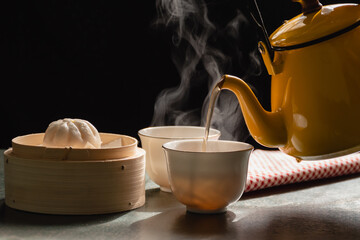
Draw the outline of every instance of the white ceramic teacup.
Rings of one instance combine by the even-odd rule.
[[[162,191],[171,192],[165,158],[164,153],[162,149],[162,145],[170,141],[185,139],[203,139],[205,134],[205,127],[187,126],[160,126],[158,127],[151,127],[142,129],[138,132],[141,142],[142,147],[146,152],[146,171],[152,181],[159,185]],[[209,140],[217,140],[220,136],[220,131],[214,129],[210,129],[209,136]]]
[[[202,151],[203,144],[203,140],[181,140],[167,143],[163,145],[167,162],[169,178],[172,191],[177,200],[186,205],[188,211],[199,213],[217,213],[226,211],[227,206],[239,200],[242,195],[246,185],[249,157],[253,149],[251,145],[246,143],[233,141],[208,141],[206,152]]]

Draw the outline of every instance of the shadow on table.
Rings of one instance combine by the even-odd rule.
[[[130,230],[136,233],[138,239],[196,239],[198,238],[215,239],[285,239],[289,240],[296,239],[338,239],[340,235],[342,239],[359,239],[360,235],[360,230],[358,226],[360,215],[355,217],[348,212],[334,211],[319,211],[315,212],[307,209],[294,209],[287,207],[276,207],[264,209],[254,209],[235,214],[232,210],[222,214],[206,215],[187,213],[184,207],[179,207],[163,212],[144,220],[137,221],[130,226]]]
[[[236,213],[228,210],[225,214],[205,215],[188,213],[183,205],[177,202],[172,194],[162,192],[158,189],[151,189],[151,191],[147,191],[147,202],[145,207],[139,209],[140,212],[158,212],[157,214],[146,219],[135,222],[130,226],[130,230],[136,233],[137,239],[194,239],[198,238],[217,239],[285,239],[289,240],[322,239],[343,239],[360,239],[360,230],[359,226],[360,218],[360,212],[340,208],[342,207],[330,209],[326,206],[316,205],[317,204],[303,206],[295,205],[288,205],[246,208],[242,209],[240,205]],[[247,193],[242,198],[243,200],[297,191],[309,188],[327,185],[360,177],[360,173],[352,175],[306,182],[280,186]]]
[[[259,198],[274,195],[292,192],[298,191],[319,186],[322,186],[334,183],[345,181],[356,178],[360,177],[360,174],[354,174],[350,175],[336,177],[324,179],[314,180],[305,182],[295,183],[277,186],[272,187],[254,191],[244,193],[241,198],[241,200],[245,200]],[[136,211],[143,212],[163,212],[176,207],[183,206],[175,198],[172,193],[169,193],[161,191],[160,188],[154,188],[146,190],[146,202],[145,206],[141,207]]]
[[[62,226],[67,225],[87,225],[105,223],[113,220],[127,213],[127,212],[109,214],[89,215],[59,215],[43,214],[27,212],[10,208],[11,207],[6,206],[2,198],[0,201],[0,223],[3,225],[31,225],[33,226],[40,225],[38,226],[56,225]]]
[[[144,206],[136,210],[136,211],[141,212],[162,212],[166,211],[175,207],[184,206],[176,200],[172,193],[164,192],[159,189],[161,188],[154,188],[152,189],[147,189],[146,192],[146,202]]]
[[[206,215],[190,213],[186,211],[185,207],[178,207],[160,213],[150,218],[133,223],[130,227],[131,231],[137,233],[137,239],[151,239],[155,238],[162,239],[177,239],[178,236],[183,236],[191,238],[198,237],[207,237],[213,235],[222,235],[227,233],[229,225],[235,217],[234,213],[230,211],[220,214],[216,214]]]

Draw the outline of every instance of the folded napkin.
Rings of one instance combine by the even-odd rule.
[[[339,176],[356,173],[360,172],[360,153],[353,154],[328,160],[310,161],[301,161],[299,164],[294,158],[279,151],[255,150],[252,154],[249,161],[249,168],[245,192],[257,190],[269,187],[293,183]]]

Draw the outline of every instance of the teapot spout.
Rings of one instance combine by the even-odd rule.
[[[283,116],[281,111],[273,112],[266,111],[261,105],[251,89],[243,80],[237,77],[229,75],[223,75],[221,82],[220,89],[226,89],[232,91],[236,96],[239,102],[245,121],[250,133],[255,140],[260,144],[265,146],[275,148],[282,147],[286,144],[287,140],[287,133],[285,125]]]

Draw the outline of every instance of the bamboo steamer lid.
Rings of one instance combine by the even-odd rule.
[[[135,155],[138,143],[137,139],[129,136],[109,133],[100,133],[102,144],[101,148],[74,148],[68,147],[64,148],[58,147],[46,147],[42,145],[42,142],[44,137],[44,133],[38,133],[36,134],[31,134],[17,137],[12,140],[12,144],[13,152],[16,156],[25,158],[36,159],[59,160],[85,160],[89,161],[94,160],[101,160],[118,159]]]
[[[43,134],[30,134],[13,139],[11,148],[4,152],[5,194],[5,204],[16,209],[39,213],[56,214],[74,214],[79,215],[112,213],[130,210],[144,205],[145,201],[145,151],[137,146],[137,140],[133,138],[123,135],[100,133],[104,145],[100,149],[48,148],[41,146]]]

